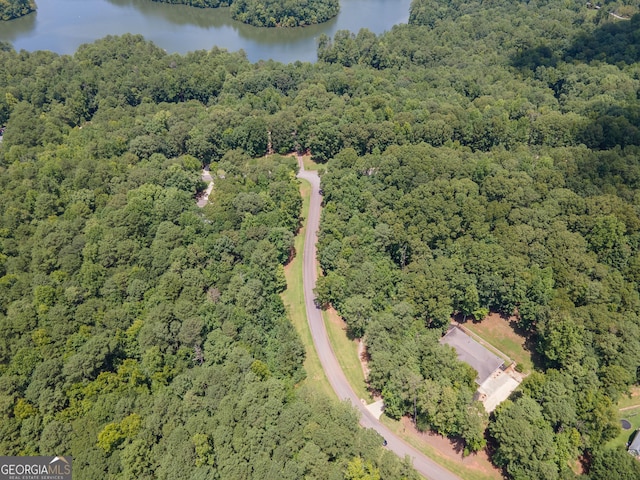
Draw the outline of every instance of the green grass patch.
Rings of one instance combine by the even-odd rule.
[[[287,282],[287,289],[281,295],[290,319],[296,330],[305,348],[306,354],[304,366],[307,374],[307,378],[302,383],[312,391],[330,397],[335,396],[318,358],[307,321],[304,298],[302,271],[302,260],[304,248],[304,238],[306,230],[304,222],[295,240],[295,247],[296,253],[295,257],[285,268],[285,275]],[[308,216],[310,191],[310,184],[306,181],[302,181],[301,192],[303,199],[303,206],[302,215],[305,220]]]
[[[303,163],[305,170],[313,170],[321,172],[324,172],[325,168],[325,164],[320,164],[312,160],[311,155],[305,155],[301,158],[303,159]]]
[[[349,383],[359,397],[369,403],[374,401],[367,389],[363,370],[360,362],[357,342],[353,341],[349,339],[336,312],[332,314],[324,310],[322,314],[332,348],[345,375]],[[331,316],[335,317],[332,320]]]
[[[630,388],[630,394],[626,394],[622,395],[620,399],[617,403],[617,408],[620,409],[629,407],[633,407],[637,406],[640,407],[640,387],[634,387],[636,386]]]
[[[632,436],[637,429],[640,428],[640,405],[636,408],[620,411],[618,415],[618,420],[625,419],[631,423],[631,428],[628,430],[622,430],[618,436],[608,442],[606,446],[610,448],[622,447],[626,448],[627,443],[630,441]]]
[[[479,470],[470,468],[440,453],[436,448],[420,439],[414,432],[407,432],[401,423],[382,414],[380,421],[405,441],[421,452],[464,480],[496,480],[502,478],[497,470],[493,475]]]
[[[516,333],[507,320],[491,316],[479,323],[466,322],[463,326],[489,344],[517,363],[525,374],[532,372],[534,367],[531,353],[526,350],[523,346],[525,338]]]
[[[493,346],[504,353],[519,365],[524,373],[530,373],[533,369],[533,364],[530,354],[524,350],[520,344],[508,338],[493,338],[488,340]]]

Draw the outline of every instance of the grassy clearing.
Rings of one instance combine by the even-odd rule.
[[[523,373],[527,374],[533,371],[533,363],[531,353],[524,348],[525,338],[514,331],[509,321],[496,314],[491,314],[481,322],[476,323],[467,321],[463,326],[506,355],[517,363],[522,369]]]
[[[350,340],[346,334],[345,325],[344,321],[340,318],[335,310],[322,311],[323,318],[328,334],[330,342],[342,369],[349,383],[359,397],[369,403],[373,400],[366,387],[365,379],[359,357],[358,348],[358,342]]]
[[[326,165],[317,163],[311,159],[311,155],[305,155],[302,157],[305,170],[316,170],[320,172],[320,173],[324,171],[325,170],[325,166]]]
[[[609,441],[606,445],[607,447],[614,448],[621,446],[626,448],[627,443],[630,441],[633,434],[640,426],[640,405],[636,408],[630,409],[619,412],[618,418],[628,420],[631,424],[631,428],[628,430],[621,430],[621,433],[615,438]]]
[[[399,421],[393,420],[383,415],[379,421],[392,430],[398,436],[424,454],[463,479],[466,480],[496,480],[501,478],[500,474],[495,470],[487,471],[481,471],[476,468],[470,468],[462,464],[458,461],[452,459],[439,452],[434,446],[430,445],[418,437],[415,433],[405,429]]]
[[[640,387],[635,386],[630,388],[630,395],[623,395],[621,399],[617,402],[617,408],[619,409],[638,406],[640,408]]]
[[[303,343],[306,353],[304,366],[307,373],[307,378],[303,383],[315,392],[331,397],[336,397],[327,379],[316,352],[308,325],[305,307],[302,276],[302,259],[304,247],[304,238],[306,229],[303,225],[295,240],[296,257],[285,267],[285,275],[287,282],[287,290],[281,294],[290,319]],[[308,216],[310,192],[311,188],[308,182],[302,180],[301,193],[303,200],[303,209],[302,213],[304,220]]]

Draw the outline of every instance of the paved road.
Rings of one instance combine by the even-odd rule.
[[[631,17],[623,17],[615,13],[611,12],[609,14],[615,18],[621,20],[630,20]]]
[[[320,310],[315,306],[315,297],[313,293],[316,283],[316,250],[317,234],[319,227],[321,198],[319,193],[320,179],[316,171],[306,171],[299,156],[300,171],[297,177],[309,181],[312,186],[304,248],[303,263],[303,285],[308,322],[319,359],[333,389],[341,400],[349,400],[359,411],[361,415],[360,424],[366,428],[373,428],[388,441],[387,448],[403,458],[408,455],[413,461],[414,468],[424,477],[435,480],[460,480],[460,478],[436,463],[392,433],[387,427],[383,425],[371,414],[352,389],[340,367],[329,341]]]
[[[197,200],[198,207],[202,208],[207,205],[209,196],[211,193],[214,185],[214,181],[209,171],[209,167],[207,167],[202,170],[202,175],[201,177],[203,181],[208,183],[207,188]]]

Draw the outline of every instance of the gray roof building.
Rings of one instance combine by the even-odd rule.
[[[456,326],[453,326],[441,340],[441,343],[449,345],[457,352],[458,359],[468,364],[475,369],[478,374],[476,378],[476,383],[481,386],[496,370],[504,365],[504,360],[491,352],[469,336]]]
[[[629,445],[628,450],[629,453],[637,457],[640,456],[640,430],[637,430],[633,440],[632,441]]]

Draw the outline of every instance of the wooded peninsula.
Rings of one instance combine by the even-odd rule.
[[[339,11],[339,0],[250,0],[152,0],[164,3],[183,4],[201,8],[231,7],[231,14],[232,18],[241,22],[258,27],[295,27],[322,23],[336,16]]]
[[[436,432],[459,440],[466,455],[484,449],[508,479],[638,479],[640,464],[619,442],[621,404],[636,408],[640,372],[640,64],[638,8],[620,1],[595,9],[578,2],[414,0],[409,22],[383,34],[342,31],[319,39],[317,63],[249,62],[243,54],[217,49],[172,55],[135,35],[109,37],[81,47],[73,56],[21,51],[0,43],[0,126],[5,127],[0,156],[0,449],[6,455],[73,455],[75,478],[160,479],[250,478],[385,479],[418,478],[410,465],[383,448],[379,434],[359,428],[356,412],[317,393],[303,367],[305,352],[279,294],[286,288],[284,267],[296,254],[293,241],[303,219],[294,152],[309,152],[320,167],[324,199],[317,254],[323,274],[316,288],[319,305],[334,307],[347,323],[349,336],[364,339],[369,359],[369,387],[383,398],[387,417],[410,416],[419,430]],[[480,325],[490,312],[512,319],[511,329],[523,338],[532,364],[519,388],[489,415],[474,395],[476,372],[439,341],[454,318]],[[203,164],[216,176],[209,204],[200,210],[194,199],[206,187],[199,178]]]
[[[0,21],[5,21],[17,18],[23,16],[36,10],[36,5],[34,0],[0,0]]]
[[[282,1],[278,0],[152,0],[160,3],[181,4],[201,8],[231,7],[231,14],[232,18],[241,22],[258,27],[299,27],[326,22],[337,15],[340,9],[339,0],[307,0],[303,1],[291,0]],[[0,20],[10,20],[23,16],[36,10],[35,0],[0,0]]]

